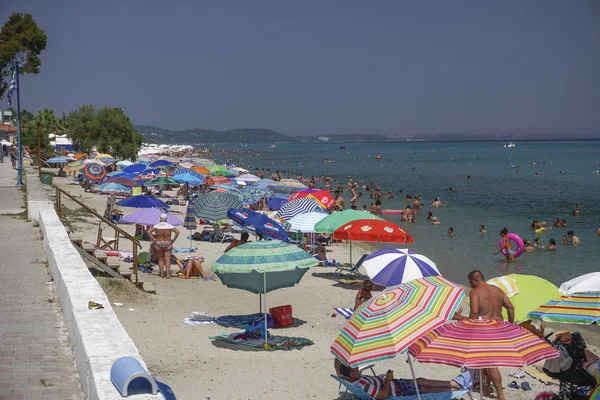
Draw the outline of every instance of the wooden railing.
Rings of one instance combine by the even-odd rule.
[[[132,242],[133,262],[133,266],[135,277],[135,281],[136,287],[139,283],[138,278],[138,247],[141,248],[140,242],[134,237],[120,228],[112,222],[104,217],[81,201],[64,190],[58,187],[55,187],[56,190],[55,207],[56,212],[60,219],[61,213],[62,200],[61,197],[63,194],[89,212],[100,220],[100,223],[103,223],[115,230],[115,237],[117,244],[120,236],[131,241]]]

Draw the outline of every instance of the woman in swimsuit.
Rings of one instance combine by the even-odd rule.
[[[167,222],[167,215],[163,213],[160,217],[160,222],[148,230],[151,240],[151,246],[153,246],[158,256],[160,277],[162,278],[165,265],[166,263],[166,278],[170,280],[171,253],[172,255],[173,244],[179,235],[179,231],[172,225]],[[175,233],[175,237],[171,240],[171,232]]]
[[[515,262],[514,251],[512,248],[512,245],[509,238],[507,237],[508,231],[505,227],[500,231],[500,235],[503,239],[502,245],[494,254],[496,255],[504,249],[506,250],[506,261],[509,262]]]

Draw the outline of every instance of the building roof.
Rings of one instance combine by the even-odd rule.
[[[0,130],[6,131],[8,133],[15,133],[18,131],[17,128],[11,125],[5,124],[0,124]]]

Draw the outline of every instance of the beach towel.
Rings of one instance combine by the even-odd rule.
[[[176,400],[176,397],[173,391],[170,386],[154,378],[156,382],[159,392],[163,397],[166,400]]]
[[[267,342],[271,350],[284,350],[294,348],[299,348],[314,344],[311,340],[305,338],[297,337],[270,336]],[[264,348],[264,338],[256,339],[251,338],[241,339],[242,338],[234,339],[245,332],[238,332],[231,334],[225,334],[209,337],[211,340],[252,347],[257,348]]]
[[[551,377],[542,371],[540,367],[532,366],[534,365],[524,366],[523,371],[529,375],[533,378],[547,385],[554,384],[559,385],[559,380]]]
[[[354,311],[354,309],[352,308],[335,308],[334,306],[334,309],[337,313],[341,315],[346,319],[349,320],[352,315]]]
[[[195,251],[197,249],[195,248],[175,248],[171,251],[174,253],[191,253]]]
[[[511,277],[505,276],[501,277],[493,278],[487,281],[488,284],[496,286],[499,288],[510,298],[520,293],[519,292],[515,279]]]
[[[201,325],[218,324],[222,326],[229,327],[239,328],[244,329],[248,325],[252,325],[254,321],[259,319],[264,318],[264,314],[260,313],[244,315],[230,315],[218,317],[213,320],[205,321],[198,321],[197,319],[189,318],[184,318],[183,323],[190,325]],[[270,315],[267,314],[268,324],[268,328],[274,328],[274,323]]]

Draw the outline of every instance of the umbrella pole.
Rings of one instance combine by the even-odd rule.
[[[349,238],[350,252],[350,265],[352,268],[352,243],[350,239]]]
[[[420,393],[418,387],[417,381],[415,375],[411,359],[409,353],[407,353],[407,361],[409,365],[413,379],[418,400],[421,400]]]
[[[264,291],[265,295],[264,310],[264,320],[265,334],[264,332],[265,338],[265,349],[268,344],[267,339],[267,330],[268,326],[267,315],[267,310],[266,291],[266,272],[263,273],[264,281]]]
[[[483,400],[483,390],[484,380],[483,373],[483,369],[480,369],[480,399]]]

